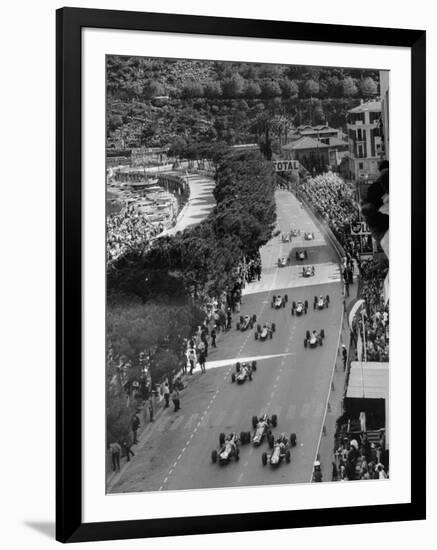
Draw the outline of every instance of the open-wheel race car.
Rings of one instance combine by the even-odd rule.
[[[311,277],[315,275],[315,267],[314,265],[312,266],[303,266],[302,269],[302,276],[305,278]]]
[[[247,434],[244,438],[244,442],[236,433],[230,433],[227,437],[224,433],[220,433],[219,438],[219,444],[218,449],[214,449],[211,454],[211,458],[213,463],[218,463],[223,465],[229,463],[233,459],[238,462],[240,448],[239,450],[240,443],[244,444],[247,440]]]
[[[274,440],[271,428],[275,428],[277,425],[277,415],[273,414],[270,418],[267,414],[265,414],[259,417],[255,416],[252,417],[252,426],[254,430],[252,438],[252,442],[254,446],[259,446],[266,438],[268,442],[271,449],[273,448]]]
[[[291,242],[291,234],[289,233],[283,233],[282,232],[281,239],[283,243],[287,242]]]
[[[262,465],[270,464],[272,466],[277,466],[285,460],[286,463],[290,463],[291,459],[291,449],[290,451],[291,443],[290,443],[292,436],[295,440],[295,434],[290,435],[290,440],[284,435],[286,434],[282,434],[275,440],[273,440],[273,448],[271,453],[263,452],[262,455]]]
[[[291,314],[293,315],[300,316],[303,314],[307,314],[308,306],[308,300],[303,301],[292,302]]]
[[[317,310],[321,310],[329,307],[329,295],[326,295],[324,298],[321,294],[319,297],[315,296],[314,299],[313,306],[314,310],[319,309]]]
[[[323,341],[325,336],[324,329],[321,329],[319,333],[317,330],[310,331],[308,330],[307,329],[306,334],[304,341],[304,347],[315,348],[318,346],[322,346],[323,345]]]
[[[308,258],[308,254],[307,250],[303,249],[301,249],[296,251],[295,256],[296,260],[301,261],[307,260]]]
[[[242,362],[243,363],[237,362],[236,364],[234,373],[232,373],[231,378],[232,383],[236,382],[241,385],[247,380],[252,381],[253,373],[256,369],[256,362],[255,360],[250,363]]]
[[[257,327],[255,334],[255,340],[265,341],[265,340],[274,338],[273,337],[273,333],[275,332],[276,328],[276,327],[275,323],[264,323],[264,325],[258,324]]]
[[[288,261],[286,257],[281,257],[280,259],[279,257],[277,263],[278,267],[286,267],[288,265]]]
[[[240,316],[239,322],[237,322],[236,326],[236,330],[242,331],[246,331],[248,329],[252,329],[254,324],[256,321],[256,315],[248,316],[250,315],[246,315],[244,316]]]
[[[286,294],[284,295],[274,295],[272,298],[271,307],[275,309],[279,309],[285,307],[285,306],[288,301],[288,295]]]
[[[314,240],[315,236],[314,238],[314,233],[312,232],[305,232],[304,235],[304,239],[307,240]]]
[[[300,229],[295,229],[291,228],[290,230],[290,234],[292,237],[296,237],[300,235],[301,233]]]

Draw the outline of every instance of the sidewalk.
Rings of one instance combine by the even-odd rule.
[[[345,344],[346,348],[350,351],[350,332],[346,313],[344,313],[336,359],[326,413],[324,425],[322,429],[321,437],[318,452],[318,459],[321,464],[323,479],[324,482],[332,480],[332,462],[334,459],[334,439],[336,427],[336,420],[343,412],[342,408],[347,370],[344,369],[341,351],[341,345]],[[356,298],[359,288],[359,279],[357,276],[354,280],[354,284],[349,287],[349,297],[346,298],[346,308],[350,302]]]
[[[154,427],[159,425],[163,421],[163,414],[165,410],[165,400],[161,399],[154,409],[154,419],[151,423],[147,406],[141,410],[140,419],[141,424],[138,433],[138,444],[132,445],[132,449],[135,454],[140,449],[147,443]],[[110,452],[106,450],[106,490],[108,491],[112,486],[116,484],[127,468],[129,464],[124,457],[120,457],[120,469],[117,473],[112,470],[112,464]],[[183,394],[188,387],[201,376],[201,372],[200,368],[197,364],[192,375],[186,374],[179,374],[185,388],[181,392],[181,397],[183,400]],[[225,333],[226,331],[220,331],[217,335],[217,345]],[[167,410],[173,413],[173,405],[170,400],[170,406]]]

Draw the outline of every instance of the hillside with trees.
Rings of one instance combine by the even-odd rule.
[[[265,137],[267,118],[274,148],[286,139],[294,125],[326,123],[335,128],[344,128],[346,111],[359,103],[360,99],[369,99],[377,96],[379,89],[379,72],[375,70],[208,61],[109,56],[107,60],[107,114],[109,146],[139,147],[167,146],[182,141],[187,144],[203,141],[223,141],[229,144],[262,142]]]

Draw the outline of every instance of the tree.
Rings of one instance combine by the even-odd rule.
[[[299,90],[298,86],[296,82],[287,78],[283,78],[279,83],[281,89],[282,95],[283,98],[287,99],[292,98],[296,98],[298,95]]]
[[[205,84],[204,89],[204,96],[211,99],[217,98],[221,96],[222,95],[222,91],[220,83],[217,81],[210,81]]]
[[[145,84],[144,83],[143,94],[144,98],[149,99],[150,99],[156,96],[164,95],[165,91],[163,85],[157,81],[155,80],[147,80]]]
[[[343,79],[341,83],[343,94],[346,97],[351,97],[355,96],[358,92],[358,89],[355,83],[354,79],[349,76]]]
[[[319,86],[318,82],[312,79],[309,79],[305,81],[304,86],[304,92],[307,97],[313,97],[318,95],[319,91]]]
[[[322,105],[323,104],[319,101],[316,105],[313,112],[313,121],[315,125],[325,124],[326,120],[325,114]]]
[[[373,96],[377,94],[378,87],[375,81],[369,76],[363,79],[359,82],[359,86],[361,93],[364,97],[369,97]]]
[[[189,81],[184,84],[182,91],[182,97],[187,98],[196,98],[203,97],[204,93],[204,91],[203,87],[199,82],[193,81]]]
[[[260,96],[261,94],[261,89],[260,85],[256,82],[251,82],[247,83],[244,92],[245,97],[252,99]]]
[[[272,98],[278,97],[282,94],[281,89],[279,85],[274,79],[265,81],[261,84],[261,93],[263,97],[271,99]]]
[[[225,79],[222,84],[222,88],[224,97],[231,98],[235,98],[239,97],[242,93],[244,89],[245,82],[243,78],[239,73],[235,73],[230,77]]]

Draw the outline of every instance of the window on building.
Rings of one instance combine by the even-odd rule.
[[[359,168],[361,171],[364,167],[364,163],[363,162],[359,162]]]
[[[381,116],[381,112],[371,112],[370,111],[369,116],[370,123],[378,122],[379,121]]]

